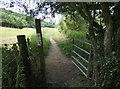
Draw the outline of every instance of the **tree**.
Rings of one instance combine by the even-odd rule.
[[[120,58],[120,26],[119,22],[120,14],[120,2],[85,2],[48,2],[50,3],[45,3],[43,4],[43,8],[47,7],[46,9],[50,8],[51,10],[50,14],[51,12],[54,16],[54,13],[59,13],[63,14],[67,13],[69,15],[74,15],[75,12],[80,13],[77,15],[81,15],[89,24],[89,29],[88,29],[91,42],[93,46],[93,50],[94,58],[93,57],[94,62],[94,66],[95,82],[96,86],[100,86],[101,84],[101,78],[99,74],[100,69],[99,71],[98,61],[100,61],[102,56],[105,57],[109,57],[113,56],[113,55],[119,58]],[[44,11],[46,11],[45,9]],[[49,6],[51,7],[48,7]],[[113,53],[114,51],[114,54]]]

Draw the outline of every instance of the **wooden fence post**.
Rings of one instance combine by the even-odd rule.
[[[30,40],[31,39],[27,38],[27,43],[29,47],[30,44]]]
[[[44,56],[43,45],[42,35],[41,28],[41,20],[39,19],[35,19],[36,29],[37,39],[38,37],[37,42],[38,40],[38,46],[40,54],[40,70],[41,68],[40,72],[41,70],[41,76],[40,74],[41,78],[41,85],[45,87],[47,85],[46,82],[46,75],[45,62]]]
[[[20,54],[22,58],[21,60],[22,60],[24,67],[24,72],[26,80],[25,81],[25,86],[27,87],[31,86],[31,73],[32,75],[31,70],[31,63],[29,59],[28,49],[25,37],[25,35],[18,35],[17,38],[20,52]]]

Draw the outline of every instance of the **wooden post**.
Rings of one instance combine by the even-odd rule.
[[[31,86],[31,73],[32,75],[31,70],[31,63],[29,59],[29,57],[27,45],[25,37],[25,35],[18,35],[17,38],[20,52],[20,54],[22,58],[21,60],[22,60],[24,67],[24,72],[26,80],[25,81],[25,86],[27,87]]]
[[[45,62],[44,56],[43,45],[42,35],[41,28],[41,20],[39,19],[35,19],[36,29],[37,39],[38,37],[37,42],[38,40],[38,46],[40,54],[40,70],[41,68],[40,72],[41,70],[41,76],[40,74],[41,78],[41,86],[44,86],[45,88],[46,84],[46,75]]]
[[[27,38],[27,43],[29,47],[30,41],[30,40],[31,39]]]

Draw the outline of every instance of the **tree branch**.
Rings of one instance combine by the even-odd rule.
[[[71,7],[75,9],[79,14],[80,12],[80,14],[83,18],[89,22],[90,22],[89,18],[87,16],[83,11],[81,5],[80,7],[80,4],[78,8],[75,3],[70,3]]]

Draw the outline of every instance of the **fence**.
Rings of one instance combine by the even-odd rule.
[[[7,67],[14,62],[16,62],[16,61],[17,58],[16,58],[18,55],[19,50],[18,52],[17,47],[18,43],[13,43],[15,44],[2,44],[2,68],[3,70],[7,68],[5,67]],[[13,59],[11,60],[6,60],[8,59]],[[8,62],[5,61],[10,61]]]
[[[7,86],[11,87],[9,86],[14,86],[13,82],[15,82],[17,70],[17,66],[18,62],[17,64],[18,60],[17,62],[18,58],[19,52],[17,48],[18,44],[17,43],[13,44],[2,44],[2,72],[3,70],[2,75],[2,82],[3,80],[2,85],[3,86],[9,87]]]
[[[25,35],[19,35],[21,36],[17,36],[18,42],[19,43],[9,44],[2,44],[2,70],[3,70],[2,81],[3,81],[2,84],[3,87],[18,87],[31,86],[33,82],[30,81],[33,80],[34,76],[31,69],[32,65],[31,63],[34,61],[35,61],[35,57],[32,54],[32,52],[30,52],[30,48],[29,46],[30,42],[28,38],[27,40],[27,44],[26,42]]]
[[[84,41],[82,41],[78,39],[73,39],[72,47],[73,46],[72,52],[72,56],[73,60],[72,61],[75,66],[88,78],[89,76],[89,65],[92,57],[91,52],[92,54],[92,45],[91,44]],[[84,49],[85,48],[87,49]]]
[[[8,49],[7,44],[3,45],[6,47],[3,47],[4,51],[3,49],[4,53],[2,54],[10,54],[6,52],[13,52],[13,49],[15,52],[14,48],[15,49],[19,47],[19,50],[16,50],[16,52],[11,54],[12,55],[6,56],[6,55],[2,57],[3,61],[3,70],[5,70],[7,71],[4,71],[3,76],[3,80],[7,80],[7,79],[13,82],[14,84],[10,84],[9,81],[2,82],[5,87],[6,87],[6,82],[7,82],[9,87],[13,87],[17,86],[17,87],[21,86],[24,87],[23,84],[19,83],[21,81],[19,77],[20,72],[22,76],[23,77],[25,77],[25,79],[23,78],[22,77],[22,81],[24,79],[26,88],[27,87],[34,86],[38,87],[37,86],[41,87],[39,86],[45,87],[47,83],[46,83],[45,66],[44,54],[43,49],[43,45],[41,29],[41,21],[40,19],[36,19],[35,22],[36,26],[36,30],[38,39],[37,38],[38,43],[39,55],[39,59],[38,57],[36,61],[35,59],[36,58],[32,55],[28,46],[29,46],[29,39],[26,41],[28,41],[28,45],[26,42],[25,35],[21,35],[17,36],[18,44],[17,43],[18,47],[17,47],[15,43],[14,45],[12,44],[8,44],[11,45],[16,46],[9,49],[11,50]],[[4,79],[7,74],[9,75],[13,74],[15,76],[6,77],[8,78]],[[8,69],[9,67],[11,71],[9,72],[8,73]],[[10,73],[12,72],[13,69],[14,71],[14,73]],[[7,57],[10,60],[6,60]],[[33,63],[33,62],[37,62],[38,63]],[[22,67],[19,66],[22,65]],[[15,85],[14,85],[15,83],[17,84]],[[11,68],[10,66],[11,64]],[[17,53],[19,54],[16,54]],[[24,71],[21,71],[22,70]]]

